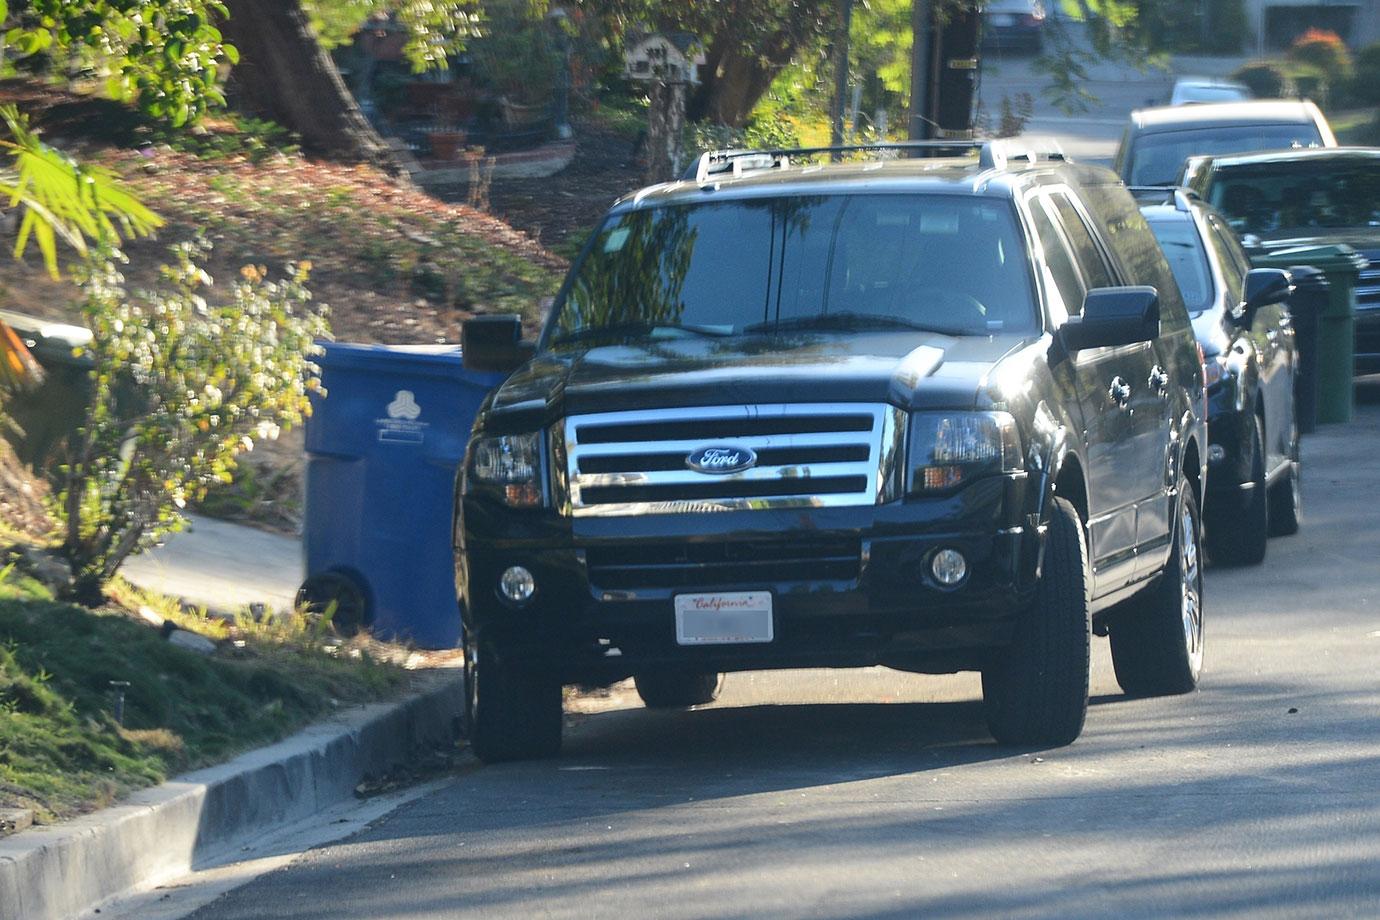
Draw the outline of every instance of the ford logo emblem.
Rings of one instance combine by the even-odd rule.
[[[756,465],[757,459],[755,452],[748,448],[715,445],[700,448],[691,453],[686,460],[687,467],[698,472],[710,474],[728,474],[744,471]]]

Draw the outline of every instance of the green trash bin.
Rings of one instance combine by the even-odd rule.
[[[1293,266],[1304,265],[1315,267],[1324,273],[1329,285],[1329,295],[1326,306],[1318,317],[1317,338],[1317,419],[1319,423],[1338,423],[1351,421],[1354,404],[1354,354],[1355,290],[1360,271],[1367,265],[1367,260],[1348,245],[1294,246],[1251,255],[1254,267],[1289,269]]]
[[[14,425],[0,434],[7,438],[21,462],[37,468],[54,461],[54,450],[63,439],[83,424],[91,396],[90,372],[92,360],[79,352],[93,339],[90,331],[82,327],[63,324],[9,311],[0,311],[0,319],[12,328],[44,370],[44,379],[40,385],[16,398],[8,410]]]

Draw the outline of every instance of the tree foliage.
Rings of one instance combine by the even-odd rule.
[[[449,56],[464,49],[466,41],[479,35],[483,14],[480,0],[304,0],[303,5],[320,40],[329,49],[351,42],[363,23],[373,19],[392,18],[408,33],[404,53],[416,71],[444,68]],[[534,0],[518,0],[529,6],[536,5]]]
[[[0,0],[0,19],[6,24],[5,45],[10,53],[25,57],[43,54],[65,66],[107,76],[107,89],[113,97],[136,103],[145,113],[178,126],[193,122],[211,108],[225,103],[220,83],[221,67],[238,62],[237,49],[224,42],[215,21],[228,15],[220,0],[8,0]]]
[[[327,334],[323,310],[312,307],[306,283],[310,265],[289,266],[286,278],[272,282],[261,268],[247,267],[223,304],[213,304],[206,298],[213,279],[196,264],[209,247],[187,242],[173,247],[174,263],[161,269],[162,286],[154,290],[128,292],[114,258],[95,261],[84,277],[83,319],[94,334],[91,346],[93,394],[85,425],[68,440],[66,462],[50,471],[64,534],[63,553],[73,570],[73,596],[84,603],[99,599],[100,588],[126,557],[180,524],[178,509],[215,482],[229,482],[236,456],[260,438],[275,438],[279,430],[300,423],[309,410],[308,393],[319,387],[315,340]]]
[[[0,106],[0,117],[8,136],[0,138],[0,149],[10,157],[10,163],[0,167],[0,194],[8,198],[8,207],[21,209],[14,251],[15,258],[23,256],[31,239],[36,243],[51,274],[58,275],[57,243],[59,239],[84,256],[89,240],[113,244],[121,238],[146,234],[161,226],[161,219],[122,188],[112,175],[101,169],[83,166],[61,152],[42,143],[29,126],[27,119],[12,106]]]

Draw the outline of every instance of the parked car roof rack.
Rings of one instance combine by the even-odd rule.
[[[1018,140],[994,139],[900,141],[796,148],[715,150],[703,153],[684,175],[684,179],[704,183],[721,176],[737,177],[749,172],[787,168],[793,158],[805,158],[826,154],[878,151],[924,151],[934,156],[964,155],[977,150],[980,167],[986,168],[1003,168],[1008,161],[1068,160],[1061,147],[1055,139],[1035,137]]]

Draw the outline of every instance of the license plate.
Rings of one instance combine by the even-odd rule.
[[[674,599],[678,644],[685,645],[764,643],[773,641],[772,595],[768,592],[727,592],[720,593],[676,595]]]

